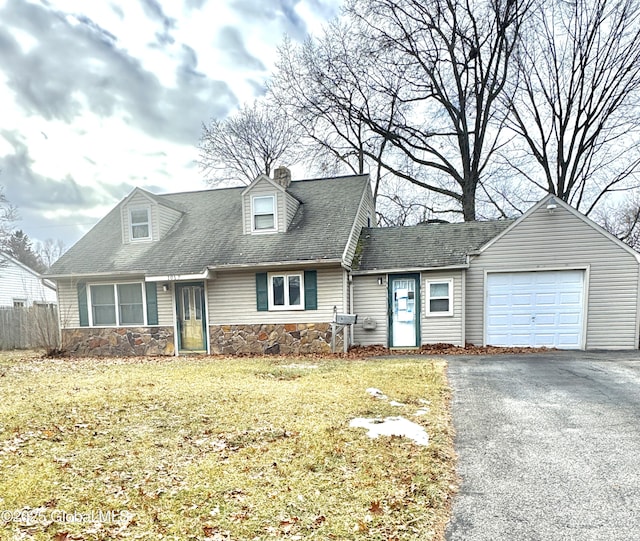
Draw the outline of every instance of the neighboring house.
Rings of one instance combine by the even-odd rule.
[[[0,252],[0,307],[30,307],[34,305],[54,305],[56,301],[56,294],[55,285],[49,280],[43,280],[41,275],[8,254]]]
[[[354,330],[355,342],[363,345],[385,343],[391,347],[408,347],[441,342],[459,345],[542,346],[572,349],[638,349],[640,255],[570,206],[548,195],[516,221],[476,222],[449,224],[426,224],[401,228],[364,229],[361,236],[360,259],[353,265],[354,309],[359,318]]]
[[[54,264],[48,278],[57,280],[63,341],[72,352],[80,354],[174,354],[192,352],[231,353],[290,352],[303,353],[329,351],[334,313],[356,313],[359,321],[346,334],[347,344],[379,344],[403,348],[433,343],[553,346],[568,348],[638,348],[640,256],[571,207],[548,196],[515,221],[432,224],[393,228],[373,228],[374,210],[368,176],[354,176],[291,182],[289,171],[279,167],[273,180],[261,175],[248,187],[162,195],[136,189]]]
[[[374,209],[368,175],[291,182],[289,170],[279,167],[276,180],[261,175],[250,186],[157,196],[137,188],[55,263],[48,275],[58,283],[63,343],[75,354],[172,354],[180,352],[248,353],[265,352],[328,352],[334,311],[342,313],[350,311],[349,271],[362,228],[372,224]]]

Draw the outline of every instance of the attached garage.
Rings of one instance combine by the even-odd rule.
[[[500,346],[548,347],[568,349],[584,349],[584,314],[585,270],[563,270],[555,271],[487,273],[486,294],[486,344]]]
[[[552,347],[564,349],[637,349],[640,331],[640,255],[569,205],[548,195],[469,257],[465,287],[465,342],[477,345]]]

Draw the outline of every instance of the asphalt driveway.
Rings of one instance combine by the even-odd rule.
[[[636,352],[562,352],[544,355],[449,358],[448,377],[453,390],[452,406],[461,481],[460,490],[454,501],[452,518],[445,537],[449,541],[513,541],[542,540],[599,541],[640,539],[640,354]]]

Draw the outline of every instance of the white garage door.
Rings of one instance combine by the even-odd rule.
[[[486,345],[509,346],[552,347],[572,349],[582,348],[584,271],[566,271],[521,272],[509,273],[491,273],[487,275],[486,332]]]

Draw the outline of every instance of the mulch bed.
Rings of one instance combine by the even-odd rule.
[[[522,354],[542,353],[555,350],[550,348],[510,347],[484,346],[477,346],[469,344],[463,347],[444,343],[423,345],[418,349],[411,349],[401,350],[395,349],[391,350],[381,345],[367,346],[356,346],[352,348],[346,353],[337,354],[335,355],[351,358],[363,358],[376,356],[395,355],[473,355]]]

